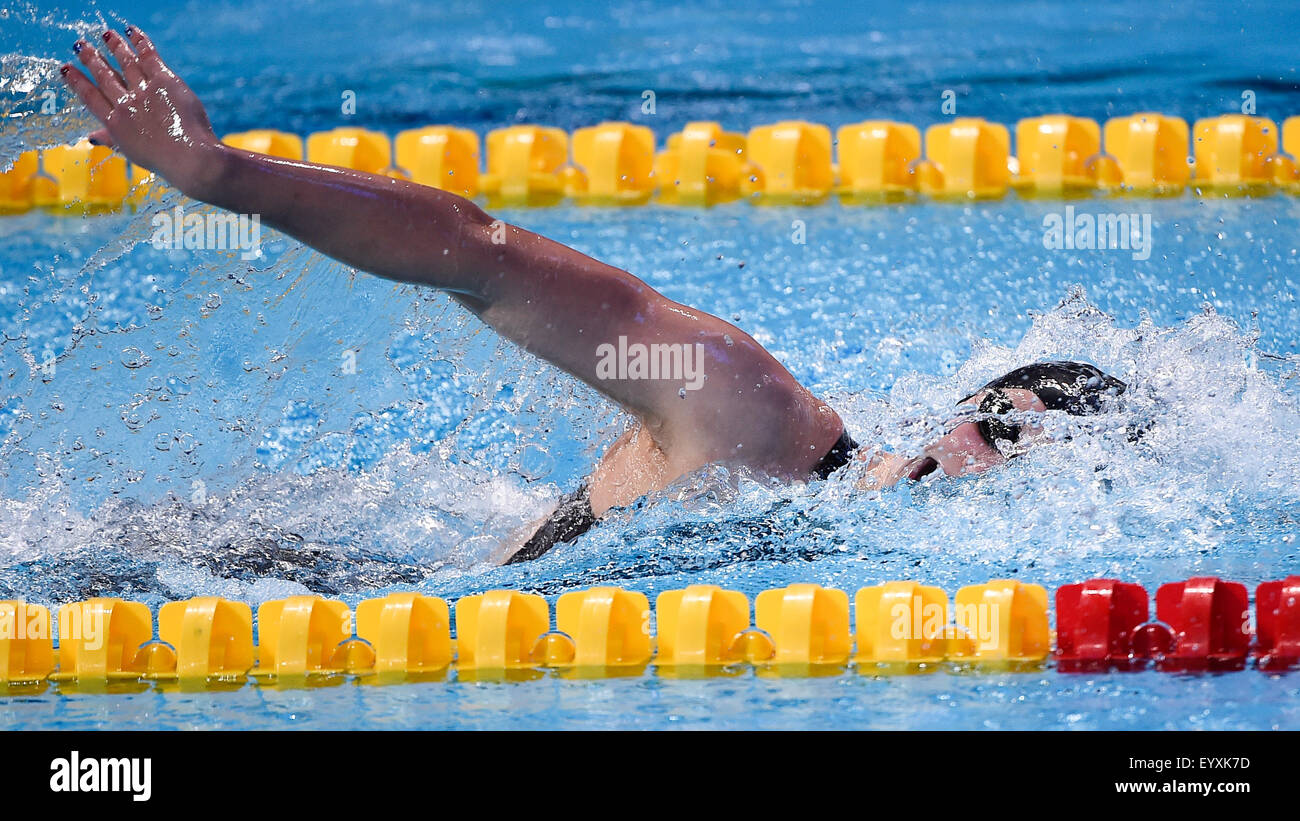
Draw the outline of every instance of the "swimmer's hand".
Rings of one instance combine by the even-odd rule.
[[[70,63],[60,68],[63,79],[104,126],[90,135],[91,142],[115,147],[131,162],[156,173],[187,194],[200,189],[219,165],[208,161],[221,147],[201,103],[188,86],[163,63],[149,38],[137,28],[128,25],[126,38],[111,30],[101,37],[120,67],[120,73],[89,43],[79,40],[76,47],[80,61],[94,78],[94,82]]]
[[[857,483],[858,489],[871,490],[882,490],[892,488],[904,479],[921,477],[929,472],[924,469],[929,466],[925,457],[915,457],[911,458],[888,452],[879,452],[871,455],[866,475]]]

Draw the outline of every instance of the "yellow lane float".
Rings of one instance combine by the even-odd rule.
[[[661,593],[656,601],[658,651],[654,662],[660,666],[707,667],[729,664],[741,660],[743,647],[739,640],[750,626],[749,601],[743,593],[725,590],[715,585],[693,585],[688,588]]]
[[[296,135],[274,130],[261,129],[227,135],[222,141],[231,147],[275,157],[293,160],[304,160],[304,145],[302,139]]]
[[[598,205],[642,205],[649,201],[654,192],[656,181],[654,174],[655,142],[654,134],[649,128],[621,122],[606,122],[597,126],[579,129],[574,132],[572,144],[573,162],[583,173],[570,175],[569,193],[579,204]]]
[[[528,125],[493,130],[487,137],[488,170],[480,179],[480,189],[487,197],[490,207],[533,206],[547,206],[557,204],[565,197],[566,189],[580,186],[578,171],[568,164],[568,136],[562,129]]]
[[[169,670],[158,671],[154,677],[189,682],[205,682],[213,680],[237,680],[243,678],[254,664],[256,653],[253,641],[252,611],[248,605],[213,597],[200,597],[185,601],[164,604],[158,614],[159,639],[173,648],[175,655],[175,666]]]
[[[1005,126],[978,118],[958,118],[949,123],[933,125],[925,131],[925,159],[916,164],[920,190],[933,197],[947,199],[995,199],[1004,196],[1012,182],[1009,169],[1010,149],[1010,135]]]
[[[950,655],[959,655],[965,647],[952,624],[948,596],[941,588],[905,581],[897,581],[860,589],[855,596],[857,651],[855,659],[860,665],[894,666],[929,665],[941,662]]]
[[[1181,194],[1191,177],[1189,129],[1185,120],[1151,112],[1109,119],[1102,130],[1106,154],[1113,158],[1118,172],[1119,188],[1126,193],[1157,195]]]
[[[1078,196],[1118,181],[1114,163],[1101,156],[1101,129],[1094,120],[1064,114],[1022,119],[1016,126],[1016,156],[1018,171],[1011,183],[1022,195],[1061,197]]]
[[[646,595],[613,587],[597,587],[563,594],[556,603],[556,633],[550,635],[540,651],[546,658],[546,666],[567,668],[568,674],[577,677],[601,677],[635,675],[642,673],[653,656],[649,602]]]
[[[761,172],[752,183],[757,204],[811,205],[820,203],[828,197],[835,185],[835,170],[833,165],[831,132],[826,126],[802,121],[786,121],[772,125],[756,127],[750,131],[747,140],[748,158]]]
[[[396,164],[411,181],[471,198],[479,194],[480,144],[477,134],[467,129],[446,126],[430,127],[401,131],[394,140]]]
[[[355,127],[342,127],[328,131],[311,134],[306,141],[306,159],[311,162],[387,176],[404,177],[402,173],[393,168],[391,147],[388,137],[383,133]]]
[[[748,161],[745,135],[725,131],[715,122],[691,122],[679,133],[670,136],[666,148],[656,156],[655,174],[659,182],[659,200],[667,204],[694,206],[708,206],[733,201],[763,187],[761,172]]]
[[[454,656],[450,630],[450,609],[444,599],[412,593],[393,593],[381,599],[372,599],[361,602],[356,609],[356,635],[369,644],[373,651],[373,665],[360,665],[363,669],[370,666],[378,674],[413,674],[440,673],[449,667]]]
[[[297,681],[301,679],[335,676],[346,671],[338,652],[340,646],[352,636],[351,611],[343,602],[306,595],[263,603],[259,608],[257,618],[259,636],[257,666],[248,674],[259,679]]]
[[[20,601],[6,600],[0,602],[0,686],[33,684],[44,680],[56,669],[51,618],[48,608]]]
[[[541,638],[548,633],[550,625],[549,607],[544,597],[507,590],[495,590],[460,599],[455,606],[457,632],[458,670],[464,672],[479,669],[494,672],[533,667],[545,659],[535,656]]]
[[[842,126],[837,132],[839,185],[837,191],[843,203],[852,204],[899,200],[917,192],[918,180],[914,166],[922,156],[920,131],[912,125],[880,120]]]
[[[709,206],[747,198],[760,205],[814,205],[834,196],[851,205],[897,201],[919,194],[942,200],[998,199],[1012,189],[1027,197],[1078,197],[1098,192],[1168,197],[1193,184],[1197,191],[1233,195],[1265,195],[1275,190],[1300,193],[1300,117],[1288,117],[1281,130],[1268,118],[1233,114],[1199,120],[1191,130],[1183,119],[1149,111],[1108,119],[1103,129],[1090,119],[1061,114],[1028,117],[1016,124],[1015,155],[1007,127],[973,116],[927,127],[923,140],[913,125],[874,119],[838,127],[833,136],[826,126],[797,119],[755,126],[746,134],[725,131],[717,122],[690,122],[656,153],[654,132],[643,125],[609,121],[568,133],[556,127],[517,125],[488,132],[484,170],[478,134],[468,129],[445,125],[403,130],[391,142],[385,133],[349,126],[301,136],[263,128],[227,135],[223,140],[232,147],[291,160],[301,159],[409,180],[471,198],[484,197],[489,207],[550,206],[569,199],[581,205],[626,206],[655,202],[684,206]],[[84,214],[142,202],[163,189],[148,171],[131,166],[109,148],[82,142],[21,153],[0,176],[0,214],[22,213],[37,207]]]
[[[769,635],[774,646],[771,660],[777,665],[844,665],[852,653],[852,633],[850,628],[849,599],[845,592],[812,584],[793,584],[785,588],[760,592],[755,602],[755,619],[758,629]]]
[[[1039,585],[1022,583],[1012,580],[996,580],[983,584],[964,587],[958,591],[955,601],[955,621],[966,643],[956,652],[948,654],[951,659],[981,664],[1020,665],[1040,663],[1049,655],[1052,639],[1049,627],[1047,590]]]
[[[1195,183],[1198,188],[1221,194],[1263,194],[1274,181],[1279,141],[1278,127],[1270,118],[1231,114],[1196,121],[1193,131],[1193,142],[1195,162]]]
[[[147,658],[140,651],[153,637],[152,614],[146,605],[114,598],[96,598],[63,605],[58,610],[59,647],[58,658],[59,669],[49,677],[54,681],[73,681],[84,684],[139,680],[148,669]]]

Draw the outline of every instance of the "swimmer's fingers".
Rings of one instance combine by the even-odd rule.
[[[98,86],[106,100],[113,104],[126,95],[126,89],[123,79],[108,63],[98,50],[83,40],[78,40],[77,45],[77,55],[82,63],[96,80]]]
[[[60,71],[65,82],[78,96],[96,118],[102,122],[106,121],[112,109],[110,104],[101,91],[85,74],[69,63],[62,66]]]
[[[172,73],[162,61],[149,37],[136,26],[127,26],[125,30],[128,38],[135,49],[138,65],[146,76],[151,77],[159,73]]]
[[[115,31],[110,30],[103,33],[103,38],[109,50],[121,67],[127,83],[132,87],[138,86],[145,80],[145,76],[139,64],[138,57],[124,38]]]
[[[88,140],[92,145],[114,147],[114,142],[106,129],[98,129],[88,134]]]

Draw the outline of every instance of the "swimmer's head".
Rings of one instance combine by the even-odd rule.
[[[910,470],[909,477],[916,480],[939,469],[949,477],[980,473],[1001,464],[1023,452],[1041,435],[1041,427],[1023,417],[1051,410],[1060,410],[1072,415],[1088,415],[1102,412],[1107,400],[1124,392],[1127,385],[1086,363],[1058,361],[1031,364],[1016,369],[988,383],[958,403],[958,411],[946,426],[945,434],[927,445]]]

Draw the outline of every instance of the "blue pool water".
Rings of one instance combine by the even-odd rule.
[[[211,593],[255,603],[311,590],[355,602],[399,588],[455,598],[499,586],[555,595],[606,582],[649,593],[708,581],[753,594],[799,580],[847,589],[908,577],[947,588],[1004,576],[1051,586],[1107,574],[1148,585],[1211,573],[1249,584],[1300,572],[1299,198],[1173,199],[1081,200],[1078,211],[1151,214],[1154,249],[1144,261],[1125,251],[1054,251],[1043,247],[1043,218],[1064,205],[1038,201],[862,207],[589,210],[569,207],[501,215],[635,273],[668,295],[736,322],[842,413],[857,439],[905,449],[964,391],[1017,364],[1044,357],[1085,358],[1135,385],[1130,412],[1086,429],[1057,421],[1058,441],[977,480],[928,484],[881,496],[853,491],[854,472],[790,487],[713,473],[694,477],[534,563],[500,569],[485,561],[497,542],[573,486],[625,423],[597,394],[510,348],[442,296],[359,274],[276,236],[253,263],[220,252],[155,250],[149,211],[86,218],[39,213],[0,218],[0,595],[55,604],[95,594],[152,603]],[[1006,122],[1057,110],[1100,119],[1146,109],[1193,118],[1239,110],[1248,91],[1264,116],[1300,114],[1294,53],[1300,10],[1248,3],[1182,3],[1176,8],[1084,7],[1077,3],[748,4],[490,3],[281,2],[188,5],[182,13],[117,2],[69,10],[17,2],[0,14],[0,155],[84,134],[85,114],[32,115],[74,38],[106,21],[139,23],[207,104],[218,133],[265,126],[303,133],[353,123],[390,132],[436,122],[486,129],[520,121],[572,128],[614,118],[646,123],[662,138],[688,121],[715,118],[736,131],[790,117],[836,125],[881,116],[925,125],[943,120],[943,91],[953,89],[959,113]],[[1042,673],[785,679],[747,674],[707,680],[461,682],[200,694],[40,695],[0,700],[0,727],[783,728],[1300,728],[1300,673],[1062,675]],[[1125,425],[1139,416],[1158,422],[1138,447],[1125,442]],[[339,112],[347,90],[356,92],[356,117]],[[643,91],[655,91],[656,113],[642,114]],[[266,566],[270,552],[302,559]],[[791,242],[800,220],[808,242]]]

